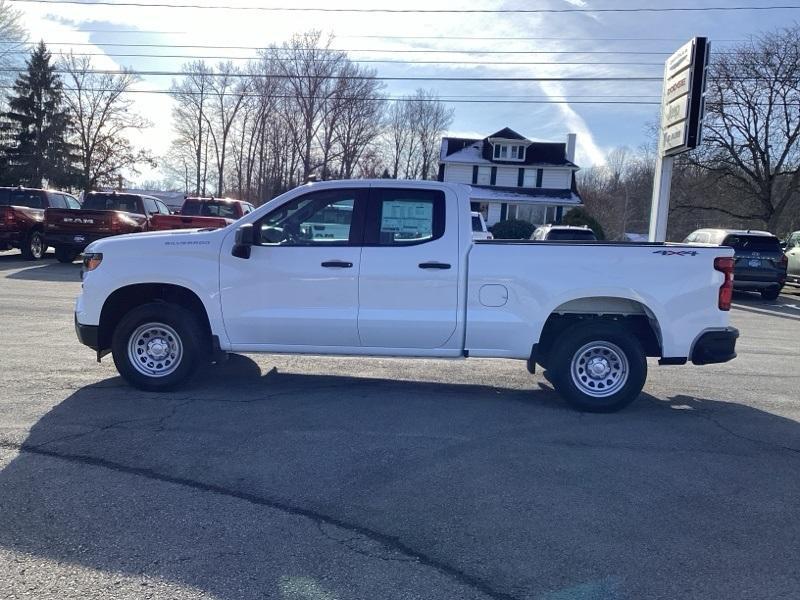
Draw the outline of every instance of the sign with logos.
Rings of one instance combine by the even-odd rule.
[[[672,156],[694,148],[700,143],[705,104],[704,100],[709,49],[708,39],[704,37],[696,37],[685,44],[669,57],[665,63],[660,130],[661,139],[660,143],[662,156]]]

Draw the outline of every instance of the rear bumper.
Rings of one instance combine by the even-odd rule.
[[[89,244],[95,241],[109,236],[109,234],[73,233],[59,233],[61,232],[49,233],[45,232],[45,237],[46,241],[49,246],[58,246],[71,248],[76,251],[81,251],[86,248]]]
[[[733,327],[728,327],[721,330],[715,330],[707,331],[701,334],[694,343],[691,355],[691,359],[694,364],[699,365],[719,363],[730,361],[736,357],[735,347],[736,341],[739,336],[739,330]]]
[[[74,323],[77,337],[80,342],[94,350],[98,350],[98,345],[99,327],[92,325],[85,325],[78,322],[77,317],[77,313],[74,316]]]
[[[784,285],[785,281],[784,279],[778,279],[771,281],[739,281],[734,278],[734,290],[751,291],[758,291],[770,289],[780,288]]]

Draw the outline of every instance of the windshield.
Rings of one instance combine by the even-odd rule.
[[[737,250],[767,252],[782,252],[778,238],[767,236],[739,235],[728,235],[721,245],[731,247]]]
[[[591,241],[596,240],[596,236],[592,230],[586,229],[588,230],[551,230],[547,237],[549,241],[587,240]]]
[[[181,215],[195,216],[220,217],[230,219],[237,219],[238,217],[234,203],[222,201],[204,200],[186,200],[181,210]]]
[[[141,212],[139,207],[140,203],[140,196],[124,194],[91,194],[86,197],[82,207],[85,210],[117,210],[127,212],[136,213]]]

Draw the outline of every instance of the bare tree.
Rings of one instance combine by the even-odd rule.
[[[691,158],[694,164],[729,181],[735,188],[745,191],[752,200],[743,206],[730,204],[722,197],[716,204],[685,203],[677,207],[723,212],[733,218],[761,221],[768,229],[775,230],[791,202],[797,204],[800,184],[800,26],[795,25],[754,38],[715,57],[710,69],[703,148]]]
[[[248,93],[249,81],[240,77],[241,72],[229,61],[218,64],[217,71],[210,79],[210,96],[212,100],[209,110],[203,113],[205,117],[214,152],[217,174],[217,196],[222,196],[225,188],[225,166],[231,129],[244,100]]]
[[[129,133],[150,127],[150,123],[133,110],[133,102],[127,95],[139,78],[132,73],[112,74],[93,71],[90,57],[79,57],[71,54],[62,58],[61,67],[65,73],[64,98],[74,121],[81,162],[81,186],[84,191],[89,191],[97,186],[114,182],[126,170],[136,172],[136,167],[143,163],[153,163],[153,159],[146,151],[134,149],[128,137]]]
[[[20,59],[19,51],[23,48],[27,40],[27,34],[21,22],[22,14],[19,10],[15,9],[5,0],[0,0],[0,85],[7,86],[13,82],[16,76],[13,70],[17,68],[24,69],[24,63]]]
[[[438,98],[434,92],[418,89],[413,97],[413,107],[416,114],[415,124],[416,128],[415,135],[419,143],[420,161],[420,171],[419,176],[423,179],[435,178],[438,154],[442,136],[452,123],[454,110],[444,105]]]
[[[206,114],[210,101],[212,70],[204,61],[195,61],[183,65],[183,70],[189,73],[179,82],[173,81],[171,93],[176,103],[173,109],[173,120],[177,135],[177,143],[181,148],[180,153],[191,152],[194,178],[193,194],[206,195],[208,166],[208,118]]]

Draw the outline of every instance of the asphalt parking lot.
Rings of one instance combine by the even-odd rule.
[[[750,295],[736,295],[732,319],[741,333],[736,361],[716,366],[658,367],[653,361],[644,394],[628,410],[612,415],[578,414],[564,406],[541,375],[530,376],[522,363],[496,360],[432,361],[241,355],[202,374],[193,386],[174,394],[144,394],[122,384],[109,357],[100,364],[74,337],[71,310],[79,287],[78,264],[26,263],[10,251],[0,255],[0,597],[49,599],[126,598],[272,598],[298,600],[483,599],[799,598],[800,583],[800,292],[769,303]]]

